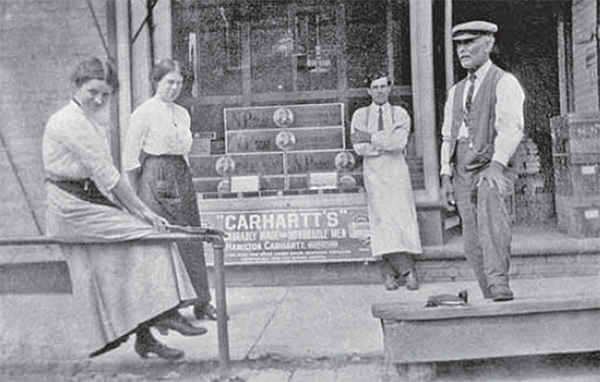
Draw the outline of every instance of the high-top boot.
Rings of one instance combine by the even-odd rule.
[[[169,360],[176,360],[181,358],[185,355],[182,350],[171,348],[161,343],[156,339],[155,339],[147,326],[136,330],[136,339],[134,347],[135,351],[143,358],[148,358],[149,354],[153,353],[162,358]]]

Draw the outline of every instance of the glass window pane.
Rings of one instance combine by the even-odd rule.
[[[257,93],[293,90],[292,75],[292,70],[294,46],[293,23],[288,16],[287,2],[265,2],[252,8],[250,20],[250,36],[252,91]]]
[[[322,1],[284,2],[261,2],[259,7],[253,7],[250,36],[251,52],[252,92],[258,93],[284,91],[289,92],[333,89],[337,88],[336,49],[336,15],[335,0]]]
[[[241,24],[238,14],[237,6],[233,5],[224,6],[204,5],[191,1],[177,0],[173,2],[174,48],[176,58],[188,64],[196,81],[190,92],[193,97],[202,96],[227,95],[241,94],[242,90],[241,61]]]
[[[392,12],[394,22],[393,27],[394,45],[394,73],[396,85],[404,85],[411,86],[410,32],[410,21],[408,0],[401,0],[393,3]]]
[[[409,12],[408,1],[404,0],[390,1],[369,1],[351,0],[346,3],[347,69],[348,87],[353,88],[365,87],[364,80],[368,72],[376,70],[387,71],[390,64],[390,58],[393,58],[395,85],[410,85],[410,45]],[[392,25],[388,25],[388,12],[391,12],[391,19]],[[393,41],[388,42],[388,34],[392,35]],[[392,53],[388,48],[391,42]]]
[[[364,80],[368,72],[374,70],[387,70],[388,64],[387,58],[386,35],[386,19],[387,1],[349,1],[346,6],[347,72],[348,87],[353,88],[358,88],[365,87]]]
[[[298,90],[304,91],[334,89],[337,87],[337,74],[336,51],[338,46],[336,42],[336,13],[333,1],[323,2],[317,7],[300,7],[295,17],[298,42],[301,53],[298,57],[297,68],[297,82]]]

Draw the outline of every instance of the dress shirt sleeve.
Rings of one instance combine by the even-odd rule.
[[[497,98],[495,127],[497,134],[494,143],[494,154],[492,160],[500,163],[506,166],[510,159],[514,154],[523,136],[524,123],[523,106],[525,97],[524,92],[517,79],[511,73],[506,73],[498,83],[496,91]]]
[[[123,152],[123,169],[126,171],[130,171],[140,167],[141,166],[140,157],[142,151],[145,129],[147,125],[145,115],[142,109],[138,107],[131,115],[125,142],[125,146]]]
[[[450,164],[450,143],[452,120],[453,119],[452,110],[454,101],[454,97],[455,87],[452,87],[449,92],[447,100],[444,107],[444,119],[442,127],[442,143],[440,151],[440,174],[452,176],[452,168]]]
[[[352,118],[351,123],[351,134],[358,130],[368,132],[368,124],[366,108],[362,108],[355,111]],[[363,156],[376,156],[381,155],[374,147],[371,143],[357,143],[352,145],[357,154]]]
[[[406,146],[410,132],[411,124],[411,119],[407,112],[401,107],[392,106],[393,117],[394,125],[392,129],[386,129],[372,134],[372,147],[379,152],[401,152]]]

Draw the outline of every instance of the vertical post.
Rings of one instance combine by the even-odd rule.
[[[346,105],[347,105],[348,98],[347,85],[347,66],[346,47],[347,43],[346,28],[346,18],[345,3],[341,0],[337,0],[336,5],[336,63],[338,76],[337,81],[338,100]],[[344,113],[349,113],[349,108],[345,107]],[[343,118],[347,118],[351,116],[343,114]]]
[[[154,51],[154,56],[158,60],[166,58],[172,58],[173,48],[172,36],[173,32],[172,7],[172,2],[159,0],[154,2],[153,23],[153,29],[152,48]]]
[[[242,21],[241,28],[241,45],[242,53],[241,57],[242,79],[242,84],[243,106],[251,106],[252,93],[251,52],[251,33],[250,20],[246,18]]]
[[[213,240],[215,275],[216,298],[218,339],[219,351],[219,368],[221,377],[225,379],[228,378],[230,362],[228,332],[227,322],[226,295],[225,281],[224,258],[224,242],[222,236],[218,236]]]
[[[395,77],[394,46],[394,37],[395,39],[394,30],[393,8],[393,2],[389,0],[387,4],[386,13],[386,39],[387,53],[388,63],[387,68],[388,80],[394,85],[396,85]]]
[[[431,199],[437,201],[439,197],[439,174],[436,129],[434,87],[433,60],[432,0],[410,0],[410,32],[411,70],[413,97],[413,106],[414,116],[416,155],[423,157],[423,161],[425,180],[425,187]]]
[[[569,4],[564,7],[563,18],[564,30],[563,37],[564,35],[565,57],[566,80],[567,94],[567,113],[575,112],[575,102],[574,79],[574,70],[573,47],[573,19],[572,4]]]
[[[558,65],[559,93],[560,115],[565,115],[568,111],[568,89],[567,80],[566,57],[566,53],[567,49],[565,39],[565,30],[564,15],[562,12],[557,15],[557,47]]]
[[[114,64],[118,66],[118,55],[117,48],[118,42],[117,37],[116,0],[107,0],[106,5],[107,42],[108,52],[108,58],[114,60]],[[120,129],[119,120],[119,95],[117,91],[113,96],[110,105],[110,123],[119,133]],[[118,133],[111,136],[111,152],[115,166],[119,169],[121,164],[120,145],[120,137]]]
[[[595,30],[596,50],[597,77],[597,81],[598,103],[598,111],[600,111],[600,4],[596,3],[596,26]]]
[[[149,42],[148,47],[149,45],[149,59],[151,64],[154,64],[155,60],[154,41],[154,30],[155,28],[153,16],[154,10],[154,6],[157,0],[147,0],[146,3],[147,23],[148,36]]]
[[[444,32],[445,54],[445,62],[446,84],[446,90],[450,89],[454,83],[454,74],[453,59],[454,51],[453,53],[452,32],[453,17],[452,14],[452,0],[445,0]]]
[[[115,1],[115,22],[116,40],[117,62],[120,88],[119,90],[118,105],[119,119],[118,142],[124,141],[125,133],[124,127],[128,125],[128,119],[131,112],[131,72],[130,27],[130,5],[129,1]],[[119,146],[118,160],[120,164],[121,155]]]
[[[287,11],[287,18],[286,22],[287,32],[292,34],[293,44],[293,48],[292,53],[290,58],[292,62],[292,91],[297,93],[298,89],[298,56],[296,55],[298,47],[299,39],[297,35],[297,4],[294,2],[288,4]]]

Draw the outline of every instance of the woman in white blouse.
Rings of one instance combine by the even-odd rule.
[[[151,74],[151,79],[155,88],[155,95],[135,109],[131,116],[124,152],[124,170],[128,172],[130,180],[138,195],[151,209],[174,225],[189,226],[200,226],[200,215],[187,157],[192,145],[192,136],[190,128],[190,116],[186,109],[174,102],[180,94],[184,79],[180,63],[171,59],[164,59],[156,64]],[[198,297],[194,304],[194,315],[199,319],[206,318],[216,320],[216,310],[210,303],[211,298],[202,243],[197,241],[178,242],[180,253]]]
[[[154,338],[150,330],[152,326],[162,331],[172,329],[184,335],[200,335],[206,333],[206,329],[193,326],[177,311],[197,298],[176,247],[169,243],[139,243],[133,240],[164,231],[167,221],[147,207],[135,194],[126,178],[122,176],[113,164],[110,147],[110,128],[107,123],[109,99],[119,83],[113,66],[94,57],[80,63],[72,75],[75,92],[70,103],[51,116],[47,124],[43,140],[43,160],[47,184],[47,235],[72,241],[106,241],[103,245],[67,244],[61,246],[69,266],[75,299],[82,311],[95,316],[85,335],[93,348],[102,348],[90,355],[95,356],[116,347],[132,334],[136,334],[135,349],[142,358],[152,354],[171,360],[183,357],[183,351],[167,347]]]

